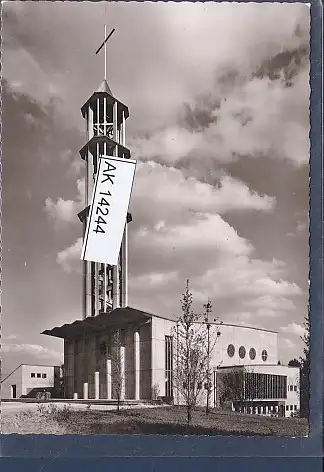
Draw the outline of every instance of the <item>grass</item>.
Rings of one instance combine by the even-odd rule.
[[[192,425],[188,426],[186,422],[186,413],[184,408],[174,407],[165,408],[123,410],[119,413],[112,411],[98,412],[94,411],[80,412],[73,412],[71,419],[76,432],[80,434],[166,434],[215,435],[236,435],[249,436],[253,435],[272,436],[305,436],[308,432],[307,420],[292,418],[272,418],[213,410],[207,417],[203,409],[196,409],[193,414]]]
[[[280,436],[287,437],[306,436],[308,432],[307,420],[296,418],[276,418],[266,417],[214,410],[213,409],[207,417],[204,410],[197,408],[193,413],[192,426],[187,426],[186,421],[186,412],[184,407],[169,407],[130,409],[103,411],[97,411],[89,409],[81,411],[67,407],[60,409],[54,405],[45,407],[41,406],[37,412],[26,412],[25,416],[21,413],[20,421],[29,423],[28,430],[31,428],[30,423],[34,414],[36,433],[45,434],[120,434],[201,435],[224,435],[247,436],[257,435],[266,436]],[[27,429],[25,424],[19,425],[16,421],[17,433]]]

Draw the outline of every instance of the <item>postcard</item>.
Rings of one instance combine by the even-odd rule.
[[[2,6],[2,55],[3,257],[1,410],[3,435],[170,435],[274,437],[308,437],[310,377],[309,256],[310,63],[310,7],[301,3],[5,2]]]

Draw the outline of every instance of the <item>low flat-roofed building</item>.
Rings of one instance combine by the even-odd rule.
[[[27,397],[36,397],[37,392],[42,391],[53,391],[60,378],[60,366],[38,365],[21,364],[2,380],[1,381],[1,399],[15,399]]]
[[[231,402],[234,410],[246,413],[268,415],[276,415],[288,417],[300,410],[299,387],[299,368],[280,365],[244,365],[234,366],[220,367],[214,370],[214,402],[215,406],[221,406],[227,402]]]

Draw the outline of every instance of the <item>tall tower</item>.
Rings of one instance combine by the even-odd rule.
[[[130,159],[130,152],[126,145],[126,120],[129,116],[128,107],[116,99],[112,93],[105,78],[97,90],[91,96],[81,108],[82,115],[85,120],[86,128],[87,142],[80,151],[80,156],[85,162],[86,167],[85,180],[85,207],[78,215],[83,225],[83,238],[85,233],[91,200],[93,187],[98,167],[99,156],[109,155],[127,159]],[[127,271],[128,244],[127,231],[127,224],[133,219],[128,212],[117,266],[85,261],[83,261],[83,319],[90,316],[96,316],[101,313],[108,312],[116,308],[128,306]],[[106,75],[106,56],[105,58],[105,77]]]

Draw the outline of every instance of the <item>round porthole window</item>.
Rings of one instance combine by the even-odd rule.
[[[253,348],[251,348],[249,352],[249,356],[251,360],[254,360],[256,357],[256,350]]]
[[[241,346],[239,349],[239,356],[242,360],[244,358],[246,354],[246,350],[244,346]]]
[[[233,357],[235,353],[235,348],[233,344],[230,344],[227,349],[227,353],[229,357]]]
[[[262,356],[262,360],[265,362],[267,360],[268,356],[268,354],[266,350],[263,350],[261,356]]]

